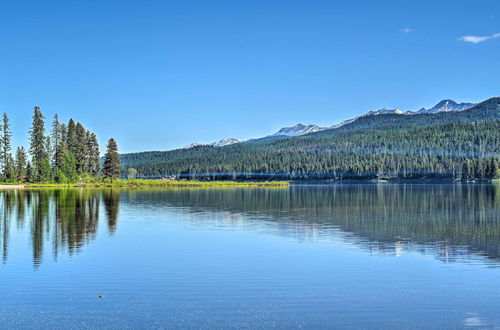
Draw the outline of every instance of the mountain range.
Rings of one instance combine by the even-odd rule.
[[[457,103],[454,101],[450,99],[445,99],[447,100],[443,100],[433,107],[434,108],[428,109],[422,108],[416,112],[417,114],[428,113],[448,112],[459,111],[463,111],[468,109],[471,108],[477,104],[473,103]]]
[[[468,180],[494,178],[500,165],[500,96],[486,100],[473,106],[460,104],[446,100],[428,110],[417,112],[378,110],[328,128],[302,125],[281,129],[281,134],[217,147],[213,144],[184,149],[143,152],[121,155],[123,171],[133,166],[141,177],[161,177],[173,175],[185,178],[226,179],[367,179],[384,177],[413,178],[435,177]],[[299,133],[310,130],[305,134]]]
[[[241,142],[243,141],[235,138],[226,138],[218,141],[207,144],[193,143],[189,144],[182,148],[184,149],[188,149],[196,147],[204,146],[221,147],[237,143]]]
[[[363,115],[349,119],[328,127],[322,127],[312,124],[306,125],[299,123],[290,127],[283,127],[274,133],[261,138],[256,138],[249,140],[251,141],[261,139],[292,137],[304,135],[325,130],[338,128],[347,124],[349,124],[362,117],[369,116],[392,114],[401,115],[433,114],[443,112],[457,112],[466,110],[476,105],[475,103],[458,103],[450,99],[445,99],[436,104],[435,106],[429,109],[423,108],[416,111],[406,111],[399,109],[386,109],[386,108],[370,111]],[[201,146],[209,146],[220,147],[242,142],[246,141],[235,138],[226,138],[218,141],[206,144],[192,143],[184,147],[184,149],[188,149]]]

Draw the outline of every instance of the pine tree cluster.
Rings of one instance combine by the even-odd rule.
[[[12,135],[7,114],[3,114],[2,120],[0,124],[0,181],[11,183],[73,183],[83,180],[96,180],[102,177],[112,179],[119,177],[119,158],[117,154],[116,140],[112,139],[112,154],[106,153],[105,159],[111,158],[115,161],[112,166],[108,164],[108,168],[114,167],[111,173],[105,169],[101,170],[100,155],[98,140],[96,134],[87,129],[80,123],[70,119],[67,124],[60,121],[57,114],[53,118],[50,134],[46,135],[45,120],[39,107],[35,106],[33,110],[32,124],[29,134],[30,145],[28,152],[21,146],[17,148],[14,159],[11,152],[11,141]],[[115,167],[118,167],[118,175],[116,172]]]

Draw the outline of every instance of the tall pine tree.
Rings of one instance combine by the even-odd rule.
[[[34,110],[32,126],[30,132],[30,153],[32,157],[33,171],[31,180],[38,181],[44,179],[47,175],[46,171],[46,167],[43,161],[47,159],[44,119],[39,107],[35,105]]]
[[[70,119],[67,126],[66,137],[66,142],[68,149],[69,152],[75,153],[78,146],[78,143],[76,135],[76,125],[73,119]]]
[[[2,165],[2,176],[6,181],[9,175],[10,161],[12,157],[10,151],[11,153],[11,140],[12,134],[9,123],[9,119],[6,113],[4,113],[2,118],[1,127],[2,136],[1,134],[0,157],[0,161]]]
[[[104,177],[113,181],[118,178],[119,178],[120,174],[120,160],[118,152],[117,142],[112,138],[109,138],[107,146],[107,151],[105,155],[104,163],[103,172]]]
[[[87,145],[87,136],[86,131],[82,124],[78,122],[75,127],[76,147],[74,151],[75,156],[77,163],[77,173],[80,175],[88,172],[87,159],[88,150]]]
[[[16,155],[15,166],[16,180],[19,182],[27,182],[27,156],[25,151],[23,147],[22,146],[17,148]]]
[[[51,136],[52,152],[51,156],[52,166],[56,166],[57,161],[56,156],[57,158],[57,150],[62,141],[62,126],[60,122],[57,114],[55,114],[53,119],[52,126]]]
[[[88,158],[89,166],[89,170],[92,175],[97,176],[100,171],[100,155],[99,146],[96,135],[94,133],[88,132],[88,152],[89,160]]]

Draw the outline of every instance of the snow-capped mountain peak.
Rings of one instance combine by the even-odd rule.
[[[327,128],[316,126],[318,125],[304,125],[300,123],[296,125],[291,127],[286,127],[282,128],[275,133],[270,136],[298,136],[311,133],[320,131],[325,129]]]
[[[212,143],[204,144],[196,143],[192,143],[183,147],[183,149],[189,149],[202,146],[206,146],[221,147],[233,144],[242,142],[243,141],[236,138],[225,138],[218,141]]]
[[[347,124],[351,123],[360,118],[366,116],[378,115],[385,114],[410,115],[422,114],[429,113],[435,113],[449,111],[463,111],[471,108],[477,104],[473,103],[457,103],[451,99],[447,99],[441,101],[433,107],[429,109],[423,108],[416,111],[404,111],[398,108],[396,109],[388,109],[384,108],[379,110],[374,110],[370,111],[364,115],[352,118],[341,122],[330,127],[332,129],[341,127]]]
[[[369,112],[364,115],[367,116],[374,115],[389,114],[396,114],[400,115],[405,114],[405,112],[398,108],[399,109],[388,109],[384,108],[382,109],[369,111]]]
[[[367,112],[363,115],[352,118],[331,126],[329,127],[321,127],[317,125],[305,125],[300,123],[290,127],[283,127],[273,134],[267,136],[264,138],[275,137],[293,137],[321,131],[328,129],[335,129],[351,123],[362,117],[381,115],[417,115],[430,113],[430,114],[442,112],[455,112],[467,110],[477,104],[472,103],[458,103],[450,99],[444,99],[430,109],[422,108],[416,111],[406,111],[398,108],[394,109],[390,109],[384,108]],[[212,143],[206,144],[193,143],[183,147],[186,149],[202,146],[223,147],[229,145],[242,142],[244,141],[234,138],[226,138]]]
[[[360,118],[361,117],[379,115],[391,114],[404,115],[412,113],[408,111],[403,111],[400,109],[388,109],[384,108],[382,109],[369,111],[369,112],[361,116],[355,117],[351,119],[345,120],[337,124],[331,126],[328,128],[333,129],[338,128],[351,123]]]
[[[455,111],[457,112],[466,110],[476,105],[477,104],[471,103],[458,103],[450,99],[446,99],[441,101],[433,107],[429,109],[422,108],[415,113],[431,113],[446,112]]]
[[[187,145],[181,148],[184,149],[191,149],[196,147],[205,146],[206,146],[206,144],[196,143],[197,142],[193,143]]]
[[[218,141],[212,143],[211,145],[215,147],[220,147],[229,145],[242,142],[243,141],[236,138],[225,138]]]

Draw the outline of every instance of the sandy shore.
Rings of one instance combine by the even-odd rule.
[[[26,187],[23,185],[0,185],[0,190],[5,189],[23,189]]]

